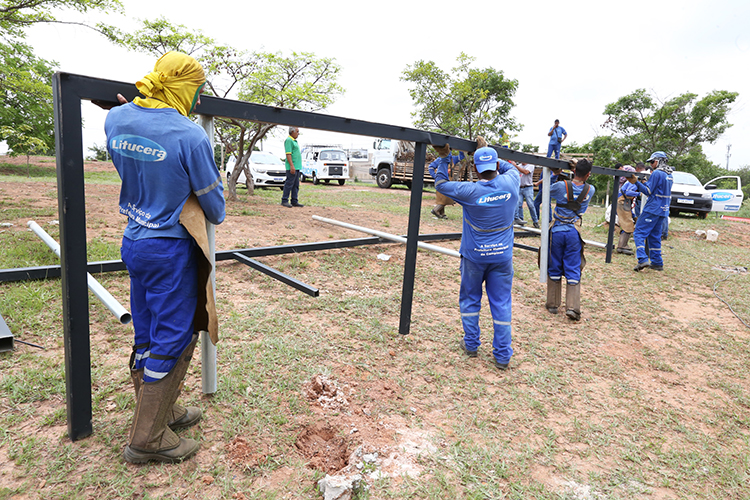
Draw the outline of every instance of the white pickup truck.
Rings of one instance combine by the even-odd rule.
[[[720,212],[738,212],[742,204],[744,195],[742,190],[741,181],[739,176],[722,176],[711,180],[704,184],[704,188],[710,193],[713,201],[712,211]]]

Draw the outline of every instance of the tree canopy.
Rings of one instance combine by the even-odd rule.
[[[81,13],[93,10],[122,11],[120,0],[0,0],[0,141],[5,141],[12,154],[27,153],[32,149],[36,152],[46,152],[54,150],[54,132],[51,79],[56,63],[36,57],[32,48],[24,42],[26,28],[34,24],[45,23],[84,24],[76,21],[60,19],[54,14],[67,9]]]
[[[0,44],[0,140],[5,141],[11,152],[24,152],[21,144],[27,143],[30,136],[36,138],[44,145],[36,144],[39,153],[54,151],[54,130],[51,79],[54,63],[36,57],[29,46],[19,40],[6,44]]]
[[[481,69],[471,68],[475,59],[462,52],[457,59],[457,65],[448,72],[443,71],[432,61],[418,61],[404,70],[401,79],[414,85],[409,92],[417,109],[412,114],[415,127],[471,139],[478,135],[483,135],[488,142],[498,142],[504,132],[521,130],[522,126],[509,114],[514,106],[513,98],[518,87],[518,81],[504,77],[503,72],[490,67]]]
[[[183,25],[175,25],[163,18],[153,21],[143,21],[143,27],[132,34],[123,33],[115,29],[107,30],[107,36],[114,42],[135,50],[158,56],[170,50],[178,50],[193,55],[203,66],[207,74],[207,93],[222,98],[233,98],[256,103],[307,111],[318,111],[326,108],[345,90],[336,82],[341,69],[332,58],[319,57],[312,53],[303,52],[286,55],[261,51],[242,51],[232,47],[218,44],[199,30],[191,30]],[[216,134],[228,153],[238,158],[233,173],[228,180],[228,200],[236,199],[236,182],[241,172],[245,171],[249,189],[253,188],[251,175],[247,166],[251,153],[257,145],[278,124],[249,122],[243,120],[218,118],[214,121]]]
[[[702,98],[693,93],[685,93],[664,101],[642,88],[611,103],[606,105],[604,112],[607,118],[602,127],[612,132],[613,136],[620,140],[621,158],[628,163],[641,161],[651,153],[658,150],[664,151],[673,162],[685,162],[696,167],[706,157],[698,149],[702,143],[714,143],[731,125],[728,121],[728,114],[739,93],[722,90],[711,92]]]

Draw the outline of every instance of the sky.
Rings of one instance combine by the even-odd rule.
[[[173,23],[200,30],[206,35],[238,49],[289,53],[304,51],[335,59],[342,69],[339,82],[347,92],[324,112],[336,116],[411,127],[413,107],[407,83],[400,80],[403,71],[418,60],[433,61],[446,72],[453,68],[461,51],[475,58],[474,68],[492,67],[519,82],[512,114],[524,128],[512,139],[547,149],[547,132],[557,118],[568,133],[567,141],[582,144],[608,132],[602,129],[604,106],[642,87],[664,100],[689,91],[702,97],[715,89],[739,92],[728,119],[734,125],[712,145],[703,145],[710,161],[733,170],[750,164],[750,145],[741,138],[750,136],[750,3],[746,0],[685,1],[639,0],[618,3],[585,0],[518,2],[474,1],[465,12],[457,10],[462,5],[386,0],[356,4],[340,1],[243,2],[220,0],[208,3],[189,0],[122,0],[126,13],[86,15],[84,22],[104,21],[124,29],[139,27],[138,19],[165,17]],[[50,25],[32,28],[27,39],[39,56],[57,62],[60,71],[133,83],[152,69],[155,58],[113,46],[97,33],[78,26]],[[103,125],[106,112],[87,102],[83,104],[85,152],[92,144],[105,145]],[[337,143],[345,147],[368,147],[373,139],[302,129],[299,141]],[[81,20],[81,15],[62,11],[57,18]],[[278,144],[287,135],[279,132]]]

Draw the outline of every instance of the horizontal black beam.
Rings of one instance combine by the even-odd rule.
[[[200,106],[194,111],[202,115],[275,124],[381,138],[387,138],[442,146],[448,141],[454,148],[465,151],[473,151],[476,147],[476,142],[448,135],[424,131],[412,128],[371,122],[355,119],[269,106],[229,99],[224,99],[208,96],[202,96]],[[60,77],[68,80],[80,99],[90,100],[97,104],[107,107],[117,106],[116,94],[121,93],[129,102],[139,95],[134,84],[65,73],[59,73]]]
[[[313,297],[319,297],[319,290],[295,279],[290,276],[239,253],[235,253],[234,258],[250,267],[267,275],[272,278],[282,282]]]
[[[566,169],[570,169],[569,161],[552,158],[541,157],[533,154],[513,150],[499,146],[493,145],[492,147],[497,151],[498,157],[516,162],[523,162],[544,167]],[[648,174],[629,172],[617,169],[596,166],[592,166],[592,174],[602,175],[606,175],[614,177],[628,177],[632,175],[643,178]]]
[[[240,253],[247,257],[258,257],[344,248],[375,244],[391,244],[395,242],[372,236],[371,237],[310,243],[275,246],[216,252],[215,257],[216,261],[231,260],[235,259],[233,254]],[[61,266],[57,265],[7,269],[0,270],[0,282],[11,282],[59,278],[61,274]],[[121,260],[91,262],[87,266],[87,271],[92,274],[127,270],[124,264]],[[462,238],[460,231],[450,233],[444,233],[424,234],[419,236],[419,241],[453,240]]]
[[[52,265],[50,266],[43,266],[22,268],[6,269],[0,270],[0,282],[10,282],[59,278],[61,275],[61,265]],[[127,270],[124,264],[121,260],[105,261],[95,262],[87,264],[87,272],[93,274]]]

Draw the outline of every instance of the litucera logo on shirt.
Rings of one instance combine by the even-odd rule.
[[[477,202],[478,204],[495,205],[500,205],[510,200],[512,194],[508,192],[496,192],[484,196],[478,199]]]
[[[151,162],[156,162],[163,161],[167,156],[167,152],[158,144],[151,140],[141,136],[126,134],[122,134],[111,139],[110,144],[110,149],[115,152],[127,157],[142,161]]]

